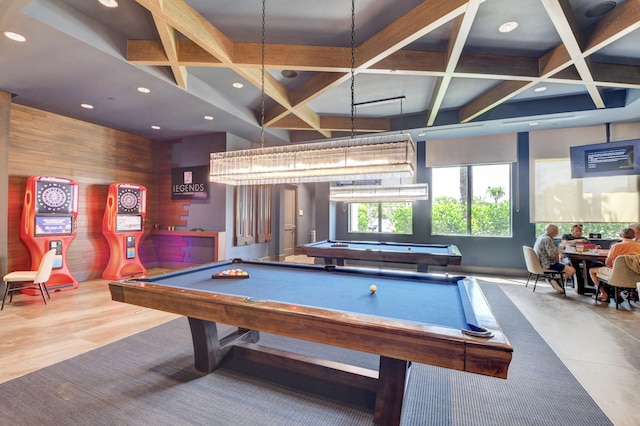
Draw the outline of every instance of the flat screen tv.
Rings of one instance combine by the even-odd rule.
[[[116,232],[141,231],[143,226],[142,215],[125,215],[119,214],[116,218]]]
[[[45,216],[40,215],[35,217],[35,236],[56,235],[70,235],[73,231],[73,223],[72,216],[69,215],[65,216],[55,216],[53,215]]]
[[[626,175],[640,175],[640,139],[587,145],[570,147],[571,178],[581,178]]]

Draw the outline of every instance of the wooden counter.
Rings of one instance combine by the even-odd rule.
[[[215,262],[224,258],[225,232],[207,231],[192,231],[178,230],[174,231],[164,230],[153,230],[150,234],[155,239],[154,243],[156,247],[159,264],[198,264],[211,262]],[[212,245],[207,243],[207,247],[202,247],[193,239],[212,239]],[[213,255],[205,259],[201,253],[208,249],[212,249]]]

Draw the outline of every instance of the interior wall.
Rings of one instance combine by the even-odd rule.
[[[172,212],[170,217],[177,229],[187,231],[198,228],[208,231],[223,232],[220,237],[225,239],[222,252],[225,259],[238,258],[270,258],[274,257],[276,241],[240,246],[234,246],[234,186],[210,182],[209,191],[209,198],[205,200],[171,200],[171,167],[209,166],[210,153],[250,148],[252,142],[229,133],[213,133],[202,135],[187,137],[174,141],[168,149],[168,157],[160,159],[158,172],[162,179],[168,179],[168,183],[163,183],[159,189],[162,210],[166,205]],[[208,255],[211,249],[209,241],[197,238],[182,237],[178,240],[174,239],[166,246],[158,245],[157,251],[172,251],[171,264],[198,263]],[[277,229],[276,222],[272,222],[272,229]],[[171,254],[165,253],[160,257],[164,259]]]
[[[144,138],[36,109],[15,104],[11,105],[8,157],[7,235],[8,243],[8,254],[7,269],[12,270],[30,269],[30,254],[26,246],[19,237],[19,227],[27,178],[31,176],[53,176],[73,179],[79,183],[79,210],[76,237],[70,245],[66,261],[75,280],[81,281],[100,277],[108,262],[109,251],[107,243],[102,233],[102,222],[109,184],[119,182],[140,184],[147,188],[148,214],[145,226],[145,235],[141,241],[140,255],[145,265],[155,262],[155,252],[148,236],[153,224],[158,222],[157,177],[154,161],[154,146],[152,141]]]

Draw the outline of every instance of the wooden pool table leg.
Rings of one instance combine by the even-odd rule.
[[[194,350],[194,362],[196,370],[202,372],[209,373],[219,367],[228,351],[232,348],[233,344],[238,341],[243,341],[251,343],[256,343],[259,339],[259,332],[256,330],[251,330],[239,328],[232,333],[220,339],[218,335],[217,326],[214,322],[188,317],[192,338]]]
[[[326,257],[325,256],[324,261],[325,266],[336,266],[334,265],[340,266],[344,266],[344,259],[338,258]]]
[[[396,426],[400,424],[401,414],[407,374],[407,370],[409,365],[408,361],[401,360],[380,356],[379,376],[374,415],[374,423],[378,425],[392,426]]]

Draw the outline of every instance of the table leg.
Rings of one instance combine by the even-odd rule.
[[[208,321],[190,317],[188,318],[191,331],[194,350],[194,365],[196,370],[202,372],[209,373],[219,367],[228,352],[236,341],[244,341],[254,343],[259,340],[259,332],[256,330],[251,330],[239,328],[234,332],[220,339],[218,335],[217,326],[215,322]]]
[[[378,425],[395,426],[400,424],[401,414],[407,375],[407,370],[409,365],[408,361],[405,361],[381,356],[380,361],[379,376],[374,415],[374,423]]]
[[[583,282],[582,287],[578,286],[577,291],[580,294],[585,294],[585,292],[589,284],[589,273],[587,264],[587,260],[581,262],[582,268]]]
[[[422,263],[418,263],[417,266],[417,272],[424,272],[424,273],[428,272],[429,264]]]

